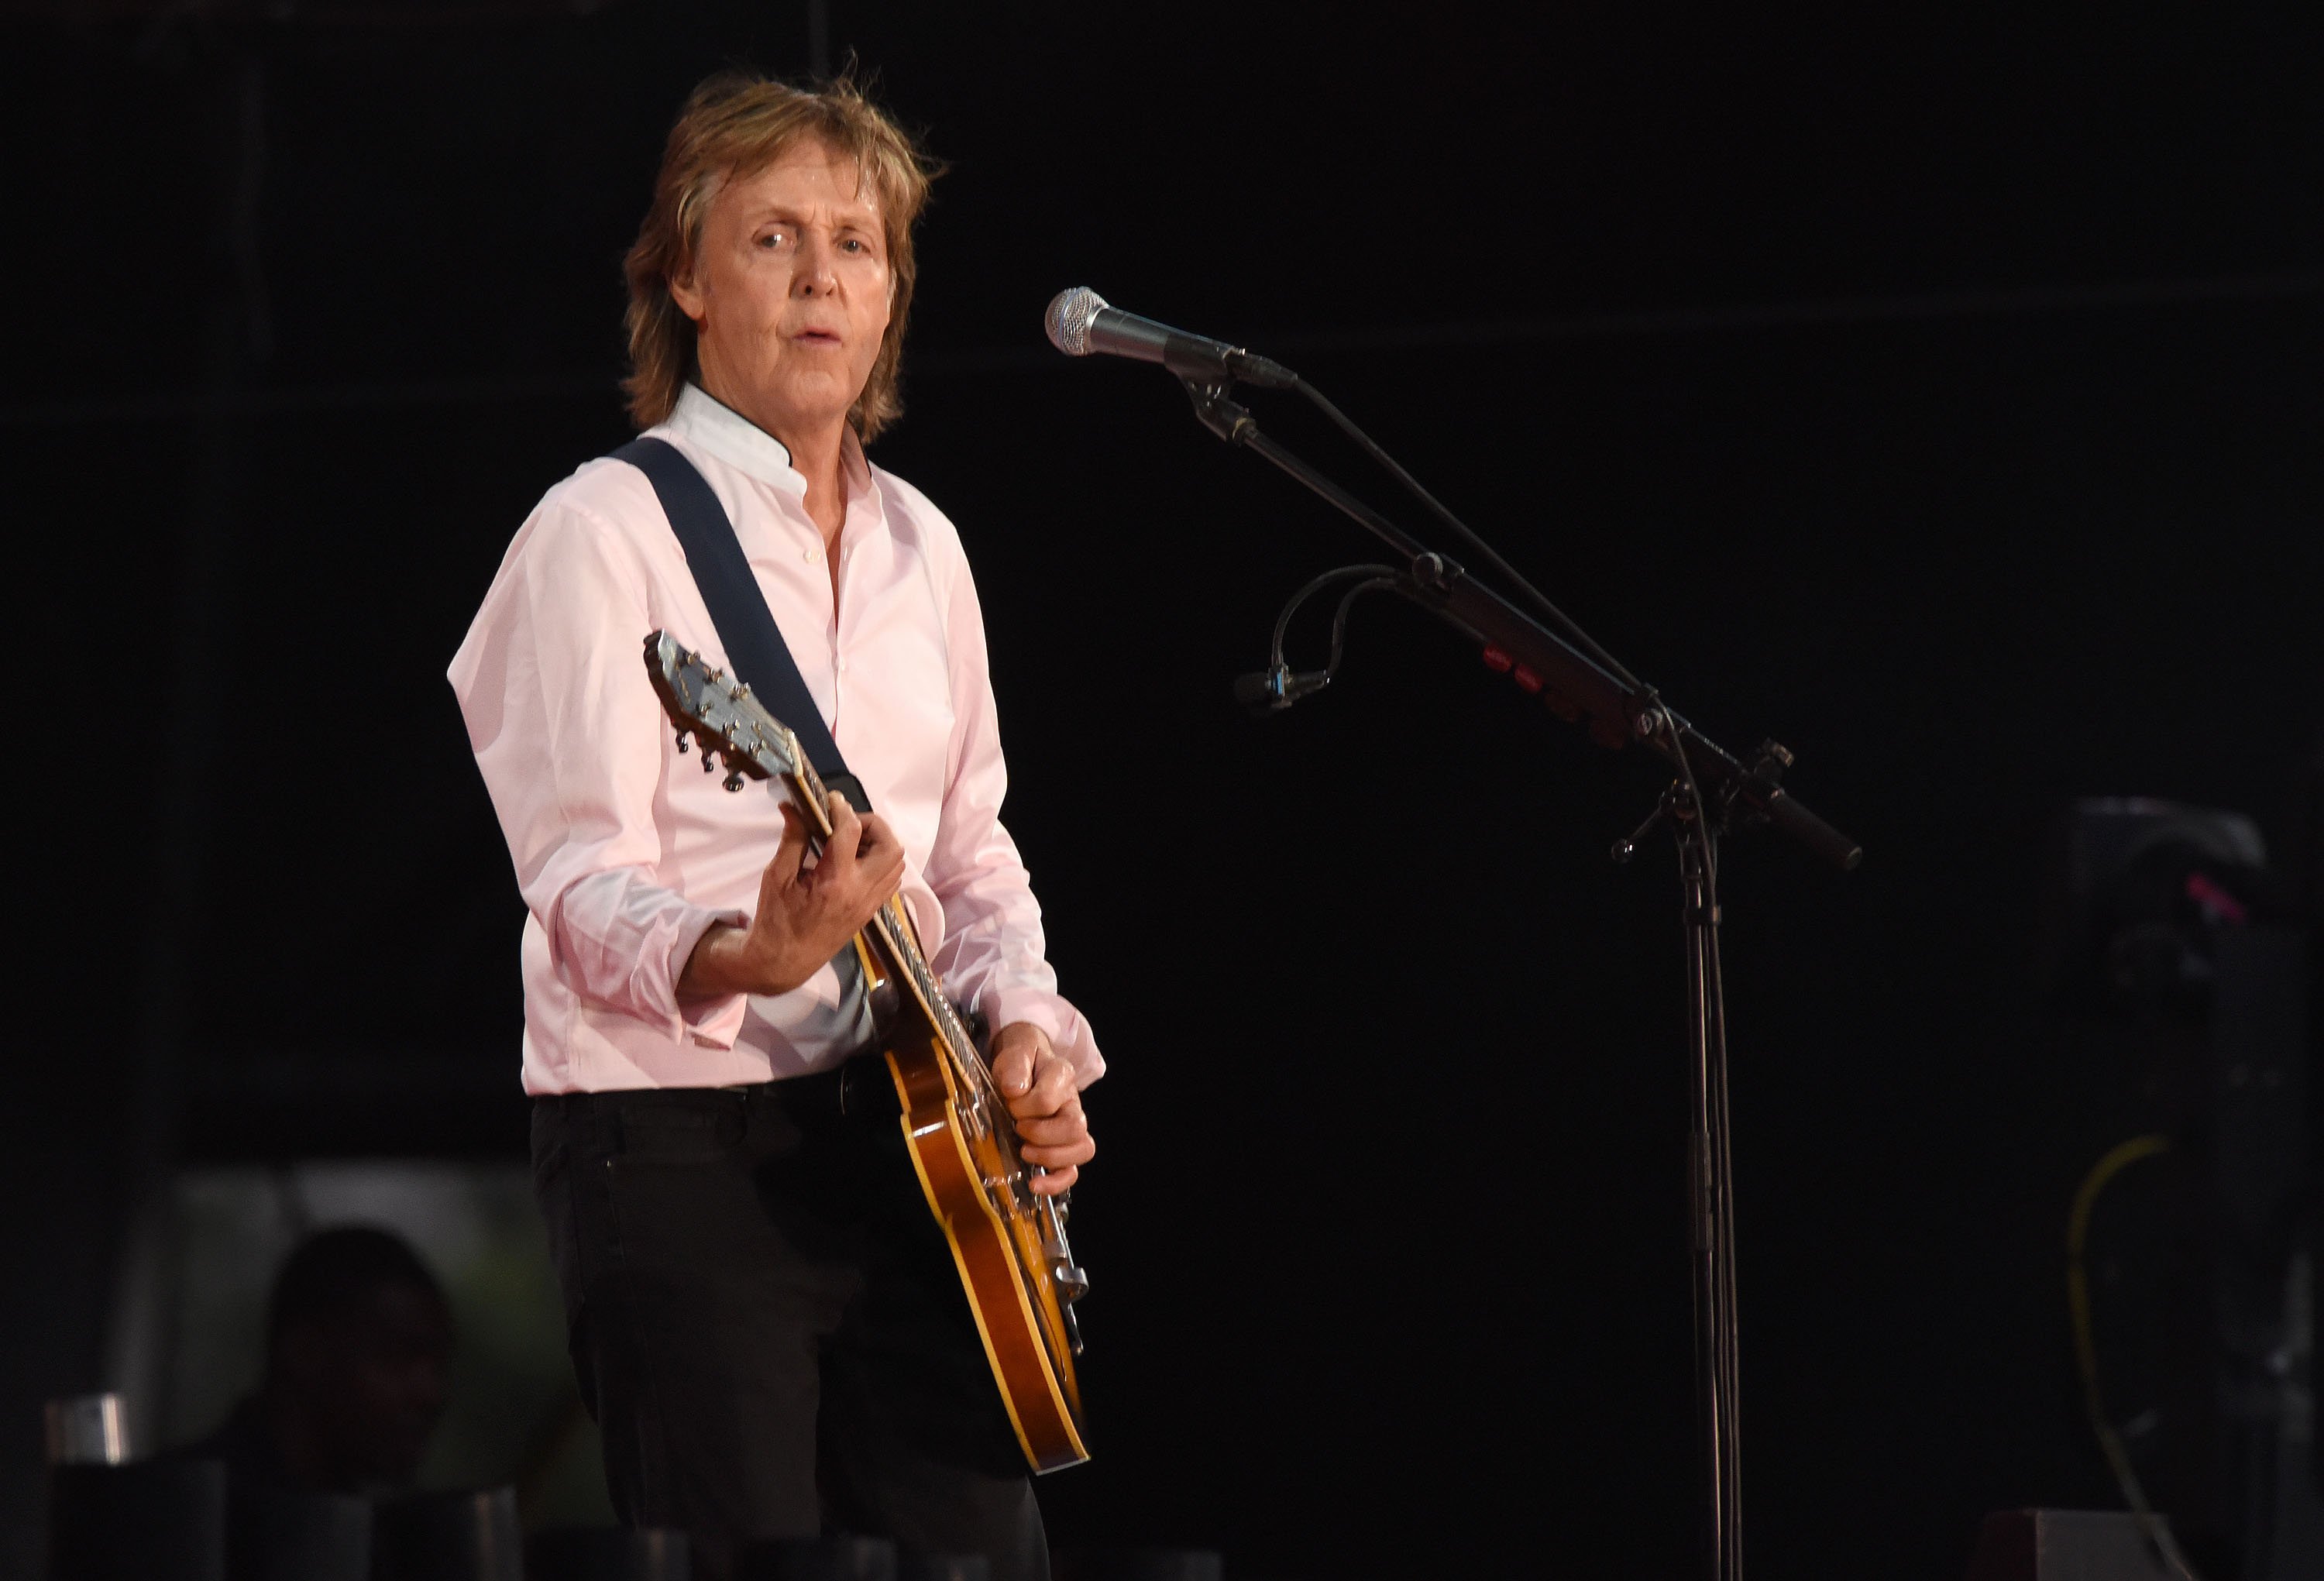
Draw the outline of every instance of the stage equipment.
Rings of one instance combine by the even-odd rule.
[[[692,1570],[688,1534],[668,1529],[559,1527],[535,1532],[527,1544],[526,1581],[687,1581]]]
[[[894,1544],[883,1539],[850,1537],[772,1541],[753,1545],[741,1555],[735,1570],[739,1581],[898,1581],[898,1551]]]
[[[2044,1510],[1997,1512],[1986,1517],[1965,1581],[2180,1581],[2151,1551],[2134,1517],[2121,1512]]]
[[[1082,1347],[1073,1304],[1087,1289],[1087,1276],[1074,1262],[1065,1233],[1067,1207],[1060,1196],[1034,1194],[1030,1180],[1042,1172],[1019,1158],[1014,1126],[974,1036],[927,963],[910,916],[899,896],[891,896],[854,942],[901,1107],[900,1125],[930,1209],[946,1236],[986,1352],[1021,1448],[1035,1472],[1053,1471],[1088,1459],[1074,1359]],[[679,751],[698,741],[706,773],[724,756],[728,791],[741,791],[746,778],[770,780],[800,808],[816,850],[831,832],[826,788],[793,731],[770,715],[751,693],[659,630],[645,639],[644,659],[650,681],[677,731]]]
[[[1331,684],[1342,658],[1347,621],[1355,601],[1366,593],[1396,587],[1398,574],[1394,567],[1377,565],[1357,565],[1325,572],[1311,581],[1293,595],[1278,616],[1272,634],[1268,668],[1237,677],[1232,687],[1234,697],[1257,717],[1281,711],[1297,700]],[[1303,603],[1318,591],[1336,584],[1352,584],[1342,596],[1333,616],[1328,659],[1322,671],[1292,673],[1285,658],[1284,647],[1288,623]]]
[[[2082,1386],[2085,1413],[2130,1511],[2142,1559],[2151,1549],[2158,1569],[2177,1581],[2194,1581],[2194,1572],[2171,1530],[2167,1520],[2153,1510],[2126,1448],[2105,1405],[2094,1333],[2086,1264],[2090,1219],[2098,1199],[2117,1174],[2144,1160],[2162,1157],[2172,1149],[2169,1136],[2156,1134],[2132,1138],[2110,1150],[2086,1177],[2075,1194],[2067,1236],[2069,1307],[2077,1369]],[[1997,1515],[1987,1520],[1988,1536],[1996,1521],[2006,1519]],[[2030,1519],[2048,1512],[2026,1512]]]
[[[1223,1572],[1222,1556],[1217,1550],[1145,1549],[1107,1551],[1059,1567],[1061,1576],[1072,1581],[1222,1581]]]
[[[416,1494],[380,1506],[375,1516],[374,1581],[523,1581],[523,1549],[513,1490],[504,1487],[484,1491]]]
[[[1861,861],[1861,847],[1791,797],[1781,783],[1794,755],[1768,740],[1746,762],[1725,751],[1592,639],[1311,385],[1281,365],[1233,347],[1114,314],[1094,292],[1077,287],[1052,299],[1046,324],[1052,341],[1069,355],[1099,351],[1160,363],[1182,380],[1200,421],[1223,442],[1255,452],[1363,526],[1396,553],[1399,567],[1350,566],[1316,580],[1300,596],[1341,577],[1356,584],[1335,619],[1335,655],[1324,671],[1294,676],[1283,661],[1280,640],[1291,610],[1278,619],[1269,669],[1236,683],[1236,695],[1254,710],[1269,712],[1329,683],[1349,600],[1375,587],[1397,593],[1479,643],[1484,662],[1609,749],[1639,744],[1665,759],[1675,776],[1647,818],[1612,851],[1623,862],[1658,828],[1672,833],[1680,852],[1691,1023],[1691,1186],[1698,1391],[1707,1537],[1706,1572],[1715,1581],[1738,1581],[1741,1574],[1738,1343],[1727,1062],[1720,964],[1719,841],[1729,832],[1770,824],[1832,867],[1849,871]],[[1266,376],[1246,381],[1297,391],[1360,446],[1518,594],[1533,612],[1512,603],[1262,433],[1253,415],[1229,397],[1244,367],[1257,366]]]
[[[46,1455],[49,1465],[120,1464],[130,1457],[124,1402],[118,1393],[107,1393],[49,1400],[44,1410]]]
[[[898,1581],[991,1581],[991,1562],[983,1555],[946,1555],[904,1552],[899,1556]]]
[[[225,1581],[227,1473],[217,1462],[158,1460],[120,1465],[97,1464],[56,1466],[51,1472],[48,1576],[51,1581]]]
[[[2267,884],[2265,846],[2254,821],[2239,812],[2190,806],[2150,797],[2093,797],[2076,802],[2065,824],[2053,919],[2052,969],[2065,1007],[2088,1014],[2153,1016],[2170,1021],[2201,1021],[2209,1012],[2221,940],[2245,926]]]
[[[2310,947],[2252,819],[2238,813],[2119,796],[2076,803],[2059,841],[2051,961],[2058,1002],[2073,1015],[2062,1046],[2088,1048],[2086,1108],[2140,1133],[2104,1154],[2075,1197],[2067,1235],[2069,1310],[2086,1412],[2114,1478],[2166,1567],[2179,1576],[2239,1574],[2246,1581],[2290,1581],[2324,1573],[2324,1509],[2312,1484],[2310,1318],[2314,1264],[2305,1246],[2311,1149]],[[2134,1166],[2145,1181],[2132,1190],[2143,1208],[2108,1207],[2114,1182]],[[2161,1525],[2157,1505],[2177,1516],[2178,1537]],[[2112,1337],[2114,1353],[2102,1370],[2100,1338]]]
[[[233,1581],[370,1581],[372,1572],[373,1505],[358,1496],[315,1494],[260,1484],[229,1476],[226,1526],[227,1572]]]

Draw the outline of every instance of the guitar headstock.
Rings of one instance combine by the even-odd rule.
[[[654,690],[678,731],[678,750],[687,751],[689,741],[699,744],[706,773],[714,771],[713,754],[723,757],[728,770],[724,788],[739,792],[745,777],[755,779],[813,777],[794,734],[760,705],[745,685],[715,667],[659,630],[644,639],[644,662]]]

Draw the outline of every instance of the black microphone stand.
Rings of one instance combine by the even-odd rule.
[[[1712,1581],[1742,1581],[1739,1481],[1739,1359],[1728,1066],[1719,942],[1718,856],[1720,838],[1734,830],[1770,824],[1842,871],[1858,865],[1861,848],[1790,796],[1779,782],[1793,755],[1770,740],[1745,764],[1706,738],[1649,687],[1591,657],[1487,588],[1267,436],[1213,371],[1174,365],[1205,427],[1223,440],[1263,457],[1371,531],[1406,561],[1390,586],[1482,645],[1485,661],[1609,749],[1642,744],[1669,760],[1677,776],[1640,827],[1613,847],[1614,859],[1626,862],[1659,826],[1673,832],[1680,854],[1690,1015],[1691,1109],[1690,1188],[1699,1427],[1704,1460],[1707,1574]]]

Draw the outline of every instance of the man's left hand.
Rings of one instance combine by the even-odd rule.
[[[1047,1172],[1031,1176],[1031,1190],[1049,1196],[1066,1190],[1078,1176],[1078,1166],[1090,1161],[1095,1151],[1078,1092],[1074,1068],[1054,1050],[1046,1034],[1029,1023],[1013,1023],[998,1030],[991,1041],[991,1069],[1019,1135],[1022,1159]]]

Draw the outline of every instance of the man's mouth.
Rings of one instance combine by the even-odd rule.
[[[835,347],[841,345],[841,337],[836,331],[820,328],[807,328],[796,333],[791,338],[804,345]]]

